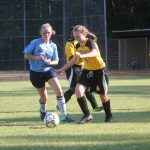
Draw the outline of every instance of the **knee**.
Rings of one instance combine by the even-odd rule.
[[[103,102],[107,102],[109,99],[108,95],[106,94],[102,94],[104,95],[100,95],[101,101]]]
[[[47,103],[47,99],[41,98],[40,96],[39,102],[42,104],[46,104]]]
[[[42,95],[40,95],[40,99],[43,101],[47,100],[48,98],[48,96],[44,94]]]
[[[78,87],[76,87],[75,90],[76,97],[79,98],[83,96],[84,96],[84,92],[86,92]]]
[[[79,88],[77,86],[75,89],[75,94],[77,95],[79,92]]]
[[[62,91],[63,90],[59,90],[57,91],[56,92],[56,96],[63,96],[64,95]]]
[[[48,99],[48,97],[47,92],[43,91],[39,91],[40,99],[43,100],[43,101]]]

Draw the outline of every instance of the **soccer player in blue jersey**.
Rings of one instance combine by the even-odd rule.
[[[69,116],[67,115],[66,108],[65,100],[63,94],[60,84],[56,75],[56,72],[53,66],[57,65],[59,61],[57,47],[57,45],[51,41],[51,36],[55,34],[55,32],[52,27],[49,23],[46,23],[41,26],[40,32],[41,38],[39,38],[32,40],[28,46],[23,51],[25,59],[29,60],[30,70],[30,80],[32,84],[37,90],[40,96],[39,102],[40,106],[40,114],[41,120],[43,120],[46,114],[46,104],[48,97],[47,90],[45,85],[46,81],[51,86],[55,93],[56,94],[57,104],[59,108],[60,112],[60,120],[63,121],[71,122],[74,120]]]

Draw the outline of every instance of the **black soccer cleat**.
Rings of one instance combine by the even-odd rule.
[[[94,109],[95,112],[98,112],[104,109],[104,107],[102,106],[96,106]]]
[[[113,117],[111,116],[106,116],[105,118],[105,122],[110,122],[111,123],[113,121]]]

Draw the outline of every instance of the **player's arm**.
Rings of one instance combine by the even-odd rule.
[[[24,56],[25,59],[30,60],[40,60],[43,58],[41,57],[42,55],[37,56],[39,55],[33,55],[34,51],[35,51],[36,41],[37,40],[33,40],[33,42],[32,40],[28,46],[27,44],[27,48],[26,46],[23,52]]]
[[[84,58],[95,57],[97,56],[97,50],[96,49],[92,49],[89,53],[85,54],[80,54],[80,58]]]
[[[58,46],[54,45],[54,50],[53,54],[51,58],[46,58],[45,56],[46,54],[45,53],[41,53],[42,60],[48,65],[49,65],[53,66],[58,65],[59,60],[57,47]],[[47,55],[48,55],[48,54],[47,53]]]
[[[35,56],[31,54],[24,54],[24,58],[28,60],[41,60],[43,58],[40,56]]]
[[[50,61],[50,65],[54,65],[52,66],[57,65],[58,65],[58,62],[60,61],[56,60],[52,60],[54,61]]]
[[[62,74],[62,73],[72,66],[79,60],[80,55],[77,51],[76,54],[71,60],[66,63],[68,64],[66,64],[61,68],[56,71],[58,74]]]
[[[89,40],[88,43],[88,45],[91,51],[88,53],[84,54],[80,54],[80,58],[87,58],[92,57],[96,57],[98,53],[97,52],[98,47],[96,43],[92,40]]]
[[[59,64],[57,63],[60,61],[56,60],[51,61],[51,59],[49,59],[43,58],[45,59],[41,59],[48,65],[54,66]]]
[[[69,62],[74,56],[73,55],[69,57]]]

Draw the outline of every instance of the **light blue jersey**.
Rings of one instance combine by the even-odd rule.
[[[31,41],[29,45],[24,49],[23,53],[29,55],[27,54],[31,54],[35,56],[40,56],[41,53],[45,53],[45,59],[50,59],[51,61],[58,60],[59,60],[58,56],[57,45],[51,41],[50,40],[50,44],[46,44],[44,43],[42,38],[38,38],[40,39],[35,39]],[[46,64],[43,60],[29,60],[30,68],[32,70],[38,72],[44,72],[50,69],[51,67],[51,66]]]

